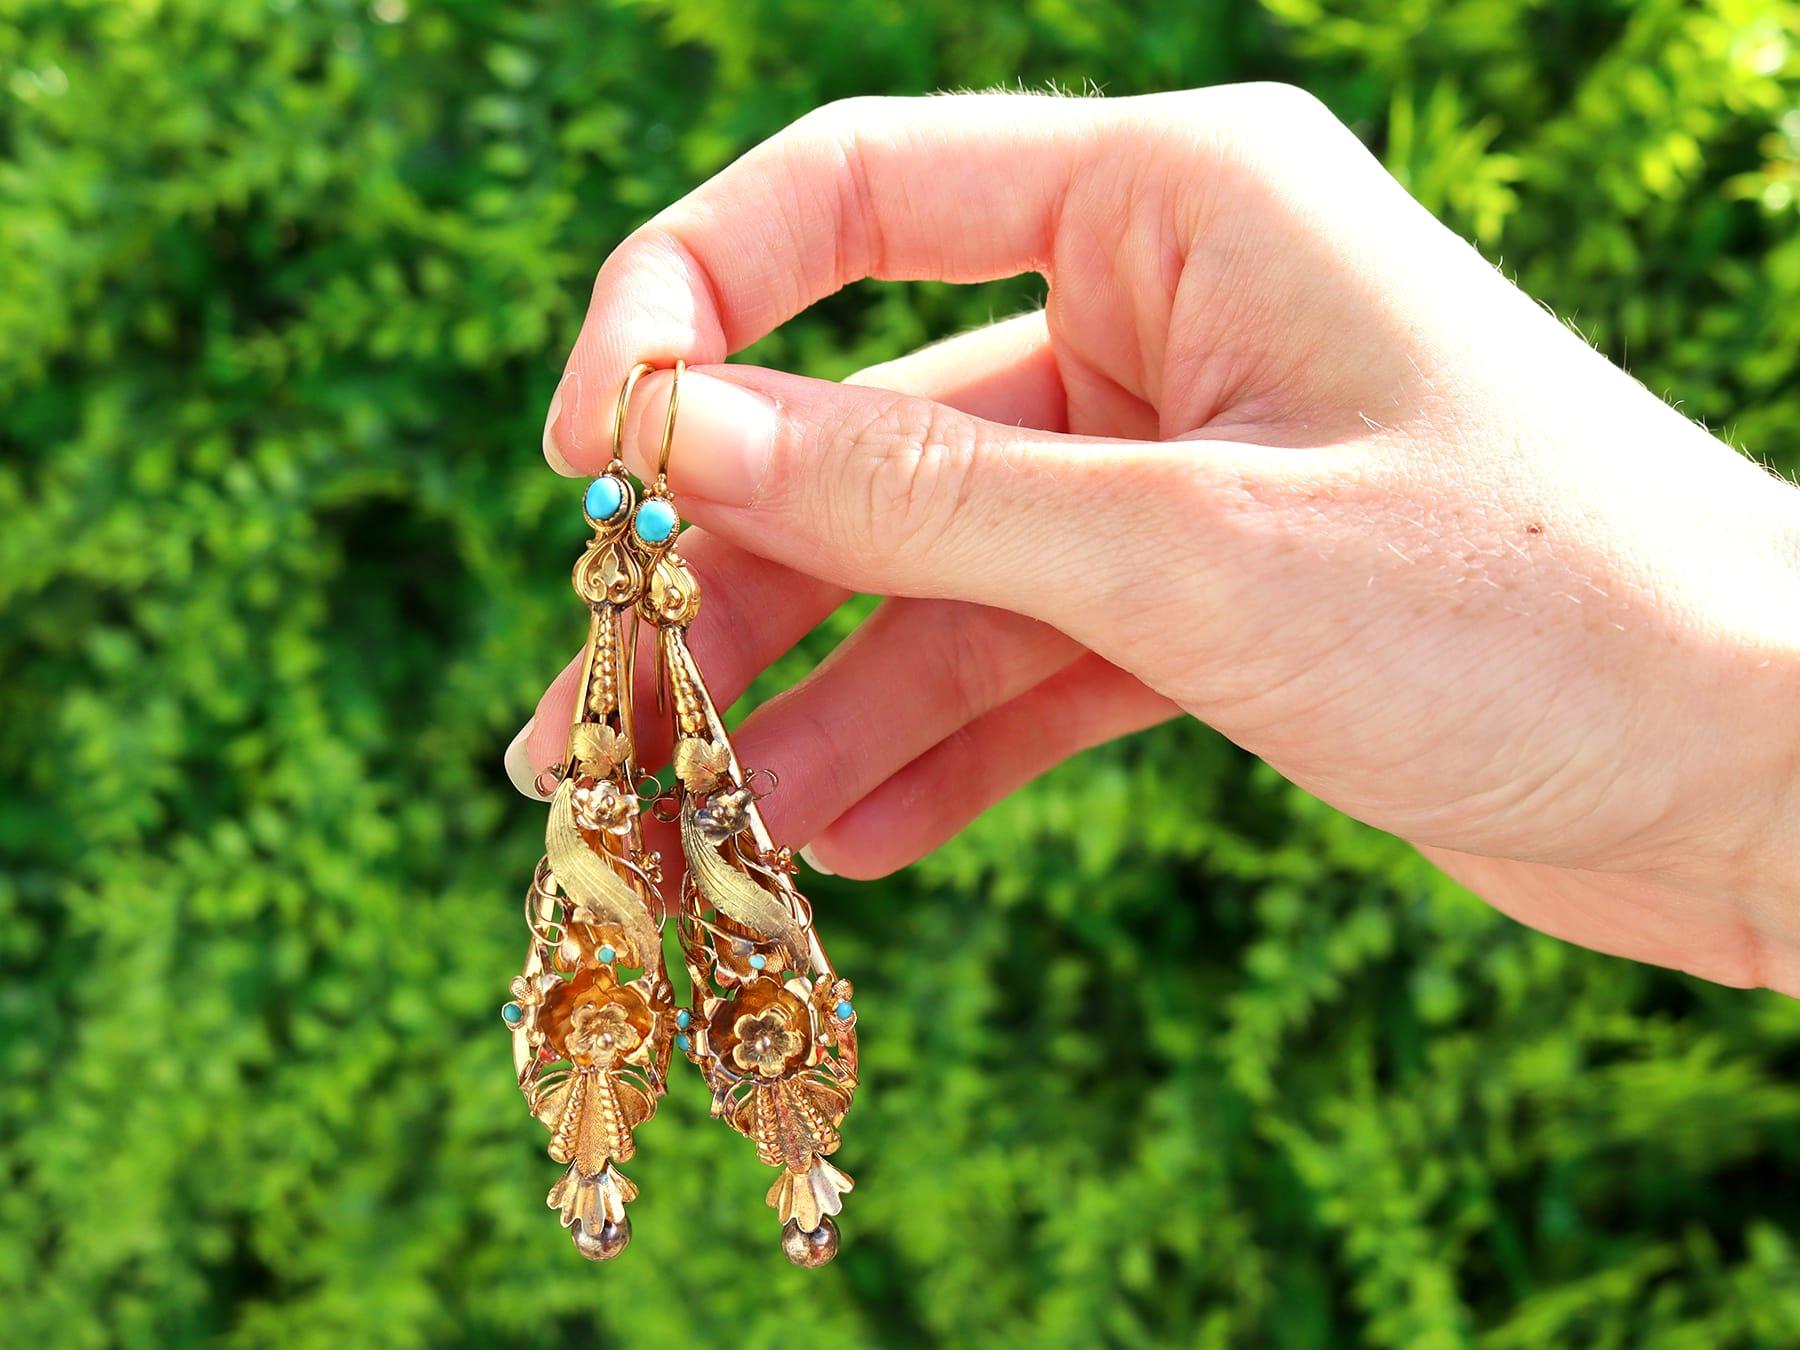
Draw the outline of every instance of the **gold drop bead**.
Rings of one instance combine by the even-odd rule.
[[[782,1238],[783,1251],[792,1264],[804,1268],[817,1268],[830,1262],[839,1251],[839,1232],[831,1217],[824,1217],[817,1228],[809,1231],[800,1228],[797,1221],[791,1220],[784,1226]]]
[[[582,1256],[594,1261],[610,1260],[624,1250],[631,1238],[631,1226],[628,1217],[617,1222],[603,1221],[597,1231],[588,1233],[579,1219],[570,1228],[571,1239]]]

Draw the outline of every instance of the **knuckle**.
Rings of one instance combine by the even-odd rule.
[[[833,101],[803,115],[769,143],[774,158],[798,171],[793,177],[794,211],[801,216],[824,212],[835,221],[831,232],[834,252],[828,271],[830,290],[877,268],[881,255],[881,235],[864,148],[869,136],[890,116],[899,100],[865,96]],[[790,308],[802,308],[808,299],[803,296]]]
[[[1221,212],[1228,210],[1240,220],[1246,210],[1287,209],[1297,200],[1318,200],[1324,195],[1359,190],[1371,161],[1352,132],[1313,94],[1295,85],[1270,82],[1227,85],[1150,97],[1172,101],[1149,108],[1129,129],[1139,140],[1168,150],[1178,166],[1177,179],[1202,215],[1189,225],[1196,238],[1219,225]]]
[[[1360,145],[1352,133],[1318,97],[1295,85],[1270,82],[1234,86],[1226,91],[1222,112],[1231,131],[1230,140],[1236,143],[1246,161],[1279,174],[1282,166],[1312,166],[1342,162],[1348,144]]]
[[[1334,489],[1311,474],[1283,471],[1281,464],[1263,464],[1241,455],[1200,453],[1190,457],[1164,479],[1169,510],[1201,524],[1217,538],[1243,542],[1305,531],[1336,496]]]
[[[1236,115],[1262,123],[1290,130],[1312,130],[1322,127],[1342,126],[1337,118],[1317,96],[1299,86],[1283,82],[1270,81],[1240,84],[1227,91]]]
[[[1127,453],[1105,464],[1094,484],[1095,511],[1113,519],[1115,528],[1125,529],[1131,521],[1153,522],[1158,533],[1179,544],[1194,529],[1205,529],[1219,512],[1218,475],[1197,455],[1152,444],[1142,453]]]
[[[873,95],[861,95],[834,100],[811,109],[790,125],[790,132],[803,138],[836,141],[879,122],[896,100]]]

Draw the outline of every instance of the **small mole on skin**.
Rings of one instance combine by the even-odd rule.
[[[1531,522],[1526,527],[1526,533],[1535,535],[1543,532],[1544,526],[1539,522]]]

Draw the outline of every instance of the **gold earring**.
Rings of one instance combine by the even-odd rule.
[[[774,847],[756,802],[776,785],[768,772],[744,773],[686,641],[686,630],[700,608],[699,586],[675,549],[679,522],[666,476],[684,363],[674,368],[656,475],[633,516],[632,539],[646,578],[638,609],[656,629],[660,700],[665,689],[675,725],[675,786],[657,802],[658,816],[677,823],[686,865],[677,931],[693,987],[692,1006],[677,1013],[677,1045],[700,1069],[713,1094],[712,1113],[755,1143],[759,1160],[782,1170],[766,1197],[783,1223],[782,1249],[797,1266],[820,1266],[835,1256],[840,1238],[834,1219],[854,1181],[830,1162],[857,1083],[857,1021],[850,981],[838,977],[815,933],[810,905],[795,886],[791,851]]]
[[[514,980],[501,1017],[511,1031],[518,1083],[534,1115],[550,1129],[549,1155],[567,1169],[547,1196],[582,1255],[600,1261],[619,1254],[631,1237],[626,1208],[638,1189],[616,1166],[635,1154],[634,1130],[653,1114],[665,1088],[676,1014],[663,958],[659,858],[643,847],[632,733],[630,667],[623,620],[640,599],[644,575],[626,538],[634,513],[632,488],[619,455],[625,410],[634,386],[650,368],[641,364],[627,375],[614,416],[614,459],[586,490],[582,508],[594,535],[573,569],[573,587],[590,608],[588,633],[563,760],[540,777],[539,794],[551,797],[546,844],[525,903],[531,938],[522,974]]]

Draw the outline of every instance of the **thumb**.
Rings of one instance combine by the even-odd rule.
[[[1193,442],[1143,443],[1063,435],[983,420],[936,402],[880,389],[813,380],[740,364],[690,370],[682,377],[667,474],[683,514],[752,551],[855,590],[907,596],[951,598],[1002,607],[1052,621],[1107,599],[1146,531],[1187,530],[1182,504],[1202,488],[1209,455]],[[663,371],[644,380],[627,423],[626,458],[639,474],[654,475],[673,376]]]

